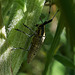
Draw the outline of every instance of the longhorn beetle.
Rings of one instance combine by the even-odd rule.
[[[52,22],[52,21],[58,12],[60,10],[57,10],[57,11],[53,17],[53,18],[48,21],[46,21],[43,23],[39,25],[37,23],[36,27],[37,25],[37,30],[34,32],[35,33],[30,36],[32,37],[33,35],[33,39],[32,40],[30,49],[28,51],[27,62],[30,63],[35,56],[39,50],[41,46],[44,41],[45,37],[45,25],[51,22]],[[29,36],[29,35],[22,31],[18,29],[14,29],[21,32]],[[23,24],[23,25],[33,32],[33,30],[27,26]],[[26,50],[24,48],[20,48],[18,49],[23,49]]]

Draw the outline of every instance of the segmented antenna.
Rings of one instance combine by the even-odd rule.
[[[40,27],[49,23],[52,22],[52,21],[56,15],[59,11],[58,9],[57,12],[55,14],[52,18],[53,19],[48,20],[50,21],[45,21],[44,23],[39,26]]]

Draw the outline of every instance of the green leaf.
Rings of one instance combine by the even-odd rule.
[[[64,66],[75,69],[75,66],[72,61],[68,58],[64,56],[60,55],[55,55],[54,58],[64,65]]]
[[[13,0],[13,1],[12,3],[8,2],[12,5],[12,7],[9,14],[9,18],[6,26],[7,36],[7,37],[0,49],[0,74],[3,75],[16,75],[22,63],[24,58],[25,58],[26,61],[25,55],[26,57],[26,51],[30,45],[30,44],[32,40],[32,38],[30,38],[26,35],[21,32],[15,30],[15,29],[19,29],[29,34],[31,34],[31,31],[27,29],[27,28],[23,26],[23,23],[26,24],[26,25],[34,30],[35,30],[35,25],[37,22],[41,14],[44,3],[45,0],[20,0],[25,2],[22,3],[24,4],[20,3],[22,4],[19,3],[21,1],[19,0],[18,1],[18,3],[17,2],[17,0],[15,0],[16,1],[15,3],[14,1],[14,0]],[[21,47],[25,49],[26,50],[19,49],[11,50],[14,48],[18,48]],[[5,9],[5,13],[2,14],[4,14],[3,19],[8,11],[8,9]]]
[[[75,19],[74,6],[73,8],[74,5],[73,0],[55,0],[56,4],[63,15],[65,19],[65,20],[67,23],[67,25],[65,25],[67,29],[68,27],[69,29],[71,34],[72,42],[75,46]]]
[[[47,54],[47,60],[45,66],[45,68],[43,72],[43,75],[47,75],[46,74],[48,70],[49,65],[51,64],[52,60],[53,57],[56,52],[57,48],[59,44],[60,38],[60,36],[64,27],[64,25],[65,21],[64,20],[62,24],[62,20],[63,18],[62,14],[61,14],[58,25],[55,35],[50,48]]]
[[[1,0],[0,3],[0,30],[3,26],[2,23],[3,25],[2,13],[1,6],[2,8],[1,4]]]
[[[63,29],[63,27],[65,27],[69,29],[71,34],[72,39],[70,40],[72,40],[72,44],[75,45],[75,15],[73,7],[73,0],[55,0],[56,5],[57,5],[59,10],[60,10],[61,15],[58,25],[57,30],[52,43],[51,46],[51,47],[47,55],[47,59],[45,67],[43,74],[43,75],[47,75],[46,74],[48,70],[48,68],[52,61],[52,59],[54,55],[56,49],[59,43],[60,37],[60,35]]]

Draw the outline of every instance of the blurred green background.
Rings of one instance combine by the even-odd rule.
[[[69,19],[67,22],[66,18],[62,18],[64,17],[64,14],[67,10],[68,11],[67,9],[65,12],[65,9],[63,11],[64,6],[63,8],[62,4],[57,3],[61,1],[57,0],[59,1],[56,0],[56,2],[53,0],[48,0],[47,0],[45,5],[44,6],[40,17],[43,22],[45,22],[47,20],[51,19],[57,11],[59,8],[59,11],[55,17],[54,17],[53,21],[45,26],[45,33],[46,35],[45,40],[40,50],[36,56],[30,64],[26,63],[26,60],[24,60],[17,74],[18,75],[45,75],[43,74],[46,73],[46,75],[75,75],[75,70],[74,72],[75,66],[74,67],[75,61],[75,44],[74,40],[75,42],[74,35],[75,37],[75,32],[73,32],[73,34],[74,36],[71,35],[70,27],[67,24],[69,23]],[[60,34],[60,37],[60,38],[55,39],[59,41],[58,42],[56,40],[53,44],[55,44],[57,43],[56,48],[55,45],[53,46],[55,47],[54,55],[53,53],[54,57],[52,59],[50,64],[48,64],[48,68],[46,72],[45,72],[44,71],[46,67],[47,61],[49,57],[48,56],[48,51],[51,49],[52,43],[54,39],[54,37],[59,36],[59,35],[57,35],[55,36],[57,30],[60,31],[57,28],[59,24],[60,21],[60,24],[64,24],[61,30],[62,30]],[[71,0],[73,1],[69,0],[68,2],[68,0],[66,0],[67,2],[70,6],[71,4],[71,8],[73,8],[74,15],[75,17],[75,0]],[[11,13],[10,14],[11,9],[7,14],[4,21],[4,24],[7,24],[8,19]],[[2,10],[4,10],[5,6],[5,5],[7,1],[3,1]],[[39,18],[38,24],[41,24],[41,22]],[[51,1],[51,8],[49,5],[50,1]],[[75,19],[71,17],[70,19]],[[49,12],[49,8],[50,10],[50,15]],[[63,16],[63,17],[60,18],[60,16]],[[0,34],[2,37],[4,36]],[[70,3],[69,1],[70,1],[72,2]],[[70,13],[68,14],[71,15]],[[74,24],[75,26],[75,23],[73,23]],[[64,1],[66,1],[64,0],[62,0]],[[64,7],[66,8],[68,7]],[[69,11],[71,12],[73,11]]]

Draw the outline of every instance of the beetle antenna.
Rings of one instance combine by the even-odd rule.
[[[57,11],[53,17],[53,18],[48,21],[46,21],[42,24],[38,27],[40,27],[45,25],[51,22],[52,22],[52,21],[59,11],[58,9]]]

